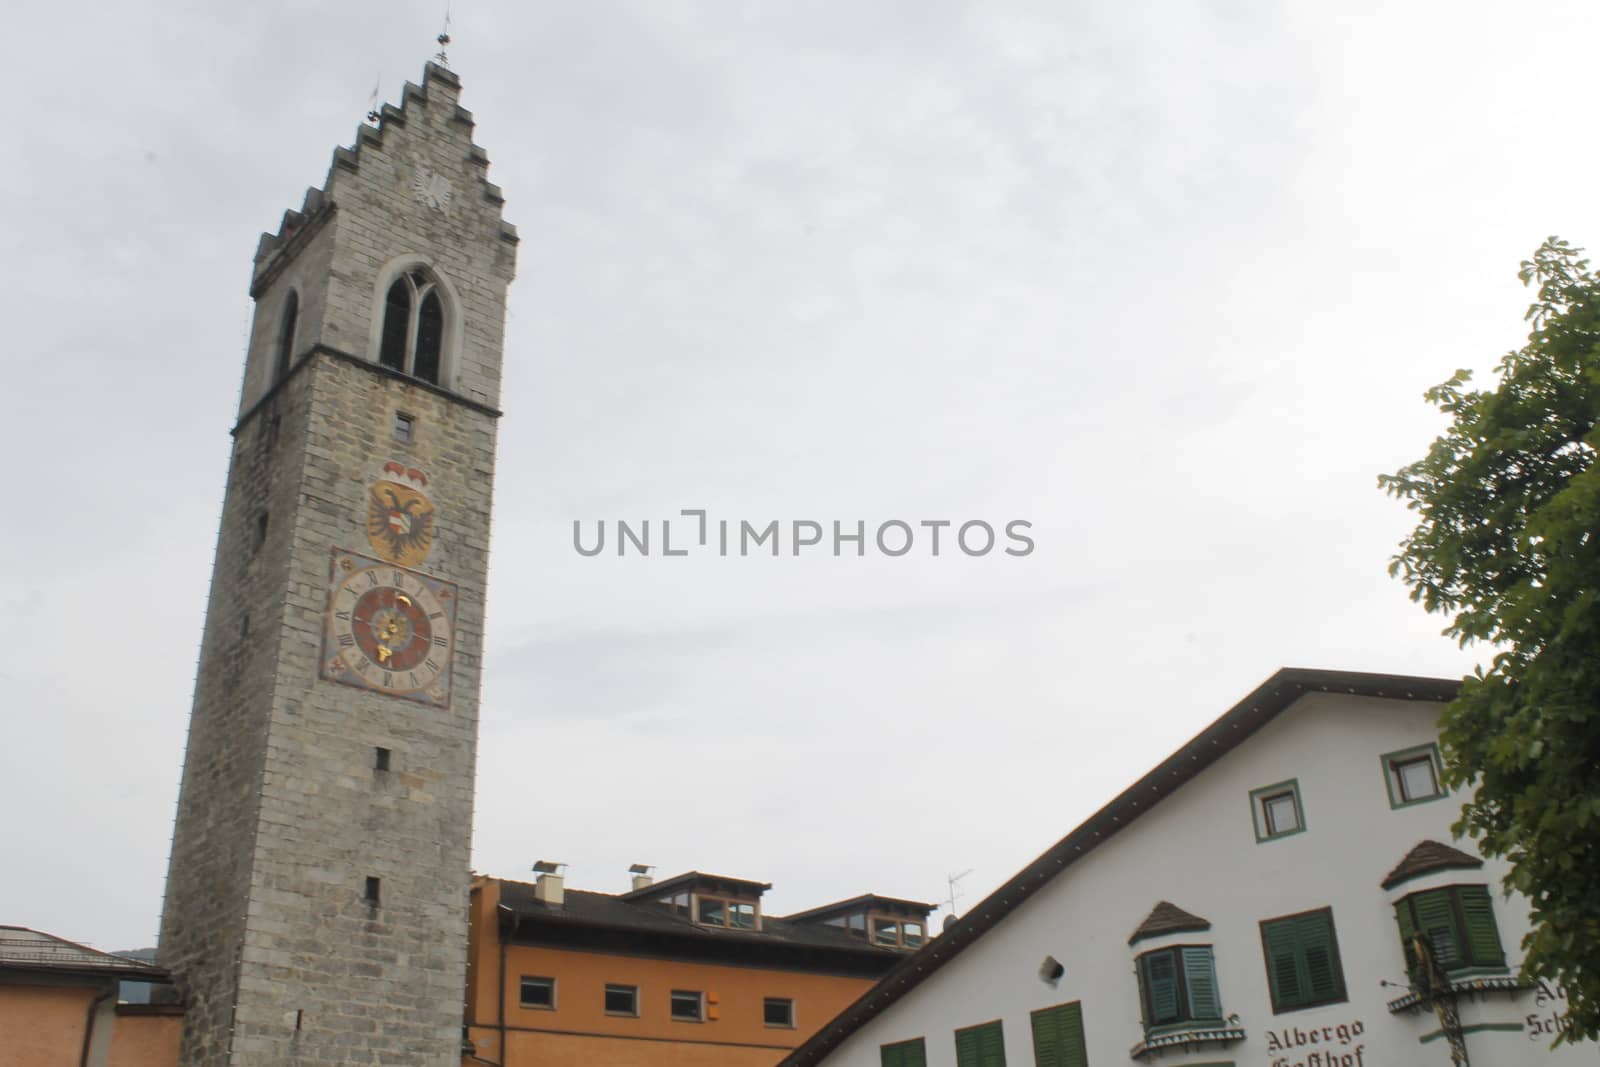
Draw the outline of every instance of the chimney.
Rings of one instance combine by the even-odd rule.
[[[632,876],[632,890],[637,891],[648,887],[653,884],[653,877],[650,872],[654,869],[652,865],[635,864],[630,866],[629,870]]]
[[[566,864],[542,860],[535,863],[532,869],[539,874],[535,884],[535,899],[554,908],[562,906],[564,899],[564,879],[562,871]]]

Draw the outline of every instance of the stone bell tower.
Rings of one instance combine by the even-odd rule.
[[[337,148],[326,182],[259,243],[250,285],[255,308],[211,586],[170,861],[159,953],[187,1002],[182,1065],[459,1064],[478,701],[505,303],[517,242],[459,96],[456,74],[433,62],[349,149]]]

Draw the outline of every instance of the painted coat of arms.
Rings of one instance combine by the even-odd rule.
[[[369,506],[366,526],[369,543],[382,559],[407,567],[416,566],[428,557],[433,543],[435,527],[435,508],[424,492],[429,481],[423,471],[390,460],[383,466],[383,476],[369,485]]]

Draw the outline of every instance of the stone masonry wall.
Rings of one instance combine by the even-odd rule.
[[[295,473],[303,460],[309,378],[301,373],[291,377],[234,441],[201,650],[162,920],[160,959],[178,978],[178,990],[187,1002],[184,1063],[221,1064],[226,1053],[239,955],[243,945],[250,872],[281,628],[283,593],[290,571],[290,517],[297,493]]]

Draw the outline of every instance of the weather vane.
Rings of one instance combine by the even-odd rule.
[[[442,31],[436,38],[441,50],[435,56],[436,61],[443,66],[448,66],[446,50],[451,41],[449,33],[450,21],[450,11],[447,5]]]
[[[376,80],[369,98],[369,109],[366,116],[368,122],[377,123],[381,117],[378,108],[379,93],[381,82],[381,71]]]

